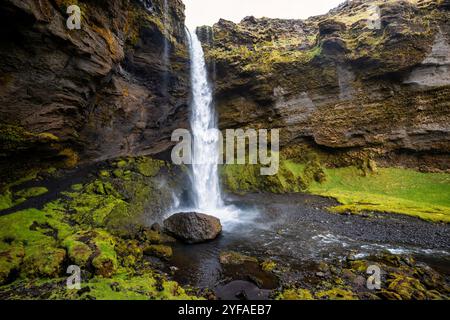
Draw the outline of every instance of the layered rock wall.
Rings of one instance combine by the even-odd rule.
[[[281,128],[282,146],[307,146],[329,155],[336,155],[330,164],[337,163],[347,155],[374,158],[387,165],[404,165],[425,170],[449,170],[450,134],[449,24],[450,14],[448,1],[348,1],[325,15],[302,20],[287,20],[247,17],[238,24],[221,19],[213,28],[203,27],[198,30],[205,47],[215,88],[221,128]]]
[[[173,129],[187,126],[187,105],[189,88],[188,55],[184,27],[184,6],[181,0],[169,0],[166,8],[163,0],[116,0],[112,1],[100,0],[8,0],[0,2],[0,166],[4,180],[10,171],[17,171],[47,162],[51,163],[62,160],[71,165],[124,156],[149,155],[165,152],[171,148],[170,136]],[[66,25],[68,7],[73,4],[81,8],[81,30],[69,30]]]

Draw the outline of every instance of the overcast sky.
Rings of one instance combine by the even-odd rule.
[[[303,19],[312,16],[326,13],[331,9],[343,2],[345,0],[183,0],[186,6],[186,23],[190,28],[202,25],[212,25],[222,18],[236,22],[241,21],[244,17],[252,15],[256,17],[287,18]]]

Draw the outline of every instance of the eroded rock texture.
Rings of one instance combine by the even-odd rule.
[[[184,6],[180,0],[167,1],[169,7],[164,7],[164,0],[115,0],[111,1],[101,0],[5,0],[0,3],[0,163],[4,182],[9,172],[31,167],[36,163],[64,160],[70,165],[115,157],[162,153],[171,148],[170,136],[173,129],[187,126],[188,72],[188,56],[184,28]],[[82,11],[81,30],[70,30],[66,27],[67,7],[76,3]]]
[[[362,154],[389,164],[401,164],[425,170],[449,170],[450,134],[450,89],[449,68],[450,14],[448,1],[357,1],[347,2],[325,15],[302,20],[257,19],[248,17],[238,24],[221,19],[213,28],[203,27],[198,30],[205,47],[215,85],[221,128],[245,127],[260,128],[281,128],[282,146],[306,145],[330,154]]]

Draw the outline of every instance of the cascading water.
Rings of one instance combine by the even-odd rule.
[[[164,69],[162,88],[164,96],[167,97],[168,95],[168,81],[170,64],[169,57],[169,49],[170,51],[168,37],[170,33],[169,28],[169,23],[168,19],[169,15],[169,9],[168,0],[164,0],[163,5],[163,22],[165,30],[163,31],[165,32],[164,39],[162,58],[163,65]]]
[[[191,128],[193,136],[192,155],[192,183],[194,196],[195,210],[216,216],[222,220],[222,222],[236,221],[239,213],[235,207],[231,206],[225,206],[221,194],[217,162],[220,149],[217,135],[215,135],[213,129],[217,129],[217,121],[213,103],[212,91],[208,81],[206,65],[202,46],[195,32],[188,31],[188,35],[190,51],[191,67],[191,91],[192,95],[191,110]]]

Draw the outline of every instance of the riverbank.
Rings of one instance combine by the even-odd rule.
[[[256,299],[295,298],[335,299],[341,296],[362,299],[397,299],[402,297],[392,283],[405,282],[412,298],[447,298],[450,270],[448,224],[433,223],[403,215],[367,212],[360,215],[336,215],[327,209],[338,204],[334,199],[302,193],[277,194],[273,193],[251,193],[244,195],[227,195],[226,204],[237,206],[244,215],[239,223],[225,227],[224,233],[215,241],[192,246],[179,243],[152,227],[153,222],[161,222],[165,212],[173,201],[171,192],[175,189],[182,199],[184,171],[160,161],[142,158],[113,161],[66,174],[62,171],[55,172],[53,177],[44,177],[13,188],[12,194],[31,187],[47,188],[48,192],[31,198],[17,206],[1,212],[0,221],[1,276],[0,297],[6,299],[167,299],[216,298]],[[383,290],[372,292],[360,283],[368,277],[365,268],[376,262],[386,271]],[[82,269],[82,290],[68,291],[65,286],[67,265],[78,264]],[[230,257],[245,256],[243,265],[224,264],[221,257],[228,252],[236,253]]]

